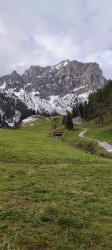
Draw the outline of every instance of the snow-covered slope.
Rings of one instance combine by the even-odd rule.
[[[45,113],[52,114],[54,111],[62,115],[63,115],[67,112],[66,111],[61,104],[59,107],[59,105],[55,105],[55,103],[51,103],[50,101],[43,99],[39,96],[39,92],[35,91],[37,92],[32,92],[28,93],[23,89],[21,88],[19,92],[16,92],[15,89],[3,90],[0,92],[5,93],[6,93],[7,96],[11,98],[13,97],[14,99],[14,96],[20,99],[28,108],[29,109],[35,110],[36,112],[38,111],[39,113],[43,113],[43,112]]]
[[[24,102],[23,102],[16,96],[12,90],[8,91],[1,90],[3,91],[1,92],[0,93],[0,127],[7,127],[16,128],[19,122],[25,117],[34,113],[33,108],[32,110],[28,109]]]
[[[14,110],[11,114],[10,116],[9,114],[7,115],[8,110],[9,111],[10,111],[10,107],[7,111],[7,106],[5,109],[3,105],[1,105],[0,112],[0,127],[7,127],[7,126],[12,128],[16,127],[16,125],[20,122],[21,116],[21,112],[16,109],[14,109]],[[4,97],[3,100],[4,102]]]
[[[13,89],[13,88],[6,91],[7,90],[3,90],[0,92],[6,93],[8,97],[14,97],[14,96],[18,98],[24,103],[25,103],[29,110],[30,109],[37,111],[35,112],[44,113],[52,114],[54,111],[62,115],[66,115],[66,111],[71,111],[71,110],[77,102],[82,102],[87,101],[88,97],[88,95],[93,91],[89,91],[82,94],[77,95],[73,90],[73,92],[72,94],[68,94],[62,97],[58,95],[56,97],[55,95],[49,96],[49,100],[46,100],[42,98],[41,97],[39,93],[40,92],[35,91],[27,93],[25,90],[21,88],[18,92]]]
[[[77,95],[74,93],[65,95],[64,97],[60,97],[59,95],[55,96],[50,96],[49,99],[50,104],[55,106],[56,107],[60,107],[65,111],[71,111],[73,108],[77,103],[78,102],[82,102],[82,103],[89,100],[88,99],[89,94],[93,92],[91,89],[90,91]]]
[[[8,126],[9,127],[14,128],[16,124],[18,124],[20,121],[21,116],[21,112],[20,112],[17,110],[15,110],[15,112],[14,116],[8,119],[7,118],[6,116],[5,122]]]

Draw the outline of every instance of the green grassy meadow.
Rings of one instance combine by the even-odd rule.
[[[34,126],[30,126],[30,123],[18,130],[0,129],[0,207],[0,249],[16,250],[37,249],[52,249],[56,250],[83,249],[112,249],[112,159],[102,157],[95,154],[88,154],[75,147],[76,140],[78,143],[78,134],[86,125],[76,126],[76,130],[70,132],[66,132],[62,141],[56,140],[52,135],[52,131],[51,120],[42,119],[40,123],[34,122]],[[92,125],[88,125],[90,130],[87,132],[94,136]],[[83,138],[79,138],[79,142],[83,142]],[[96,136],[100,137],[100,131]]]

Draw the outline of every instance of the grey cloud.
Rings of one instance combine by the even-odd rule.
[[[32,65],[40,65],[44,66],[48,65],[52,65],[61,61],[67,58],[71,60],[75,59],[81,61],[96,60],[102,68],[106,77],[110,78],[112,74],[110,69],[112,65],[112,52],[110,48],[112,47],[111,43],[112,31],[111,27],[112,19],[111,11],[112,7],[112,0],[60,0],[18,0],[0,0],[0,75],[6,74],[10,73],[15,68],[20,74],[27,68]],[[108,59],[103,59],[106,55]]]

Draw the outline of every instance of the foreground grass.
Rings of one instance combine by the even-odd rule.
[[[5,130],[0,130],[0,174],[1,178],[0,187],[0,249],[68,249],[112,249],[112,205],[111,196],[112,188],[111,184],[112,180],[112,160],[93,155],[89,155],[79,151],[65,143],[46,136],[51,127],[50,121],[43,120],[40,124],[36,124],[32,127],[28,126],[19,131]]]

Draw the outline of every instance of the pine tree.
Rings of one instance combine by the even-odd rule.
[[[66,127],[68,130],[72,130],[73,129],[73,125],[71,113],[69,112],[68,111],[66,118]]]
[[[4,113],[3,115],[3,125],[5,125],[5,121],[6,117]]]
[[[81,117],[82,118],[83,118],[83,114],[84,110],[83,105],[82,103],[79,103],[79,113]]]
[[[75,105],[72,111],[72,118],[74,118],[78,116],[79,112],[78,102],[77,101],[76,107]]]
[[[55,116],[52,121],[52,128],[56,130],[59,122],[59,117]]]
[[[63,116],[62,123],[62,125],[66,125],[66,116]]]

